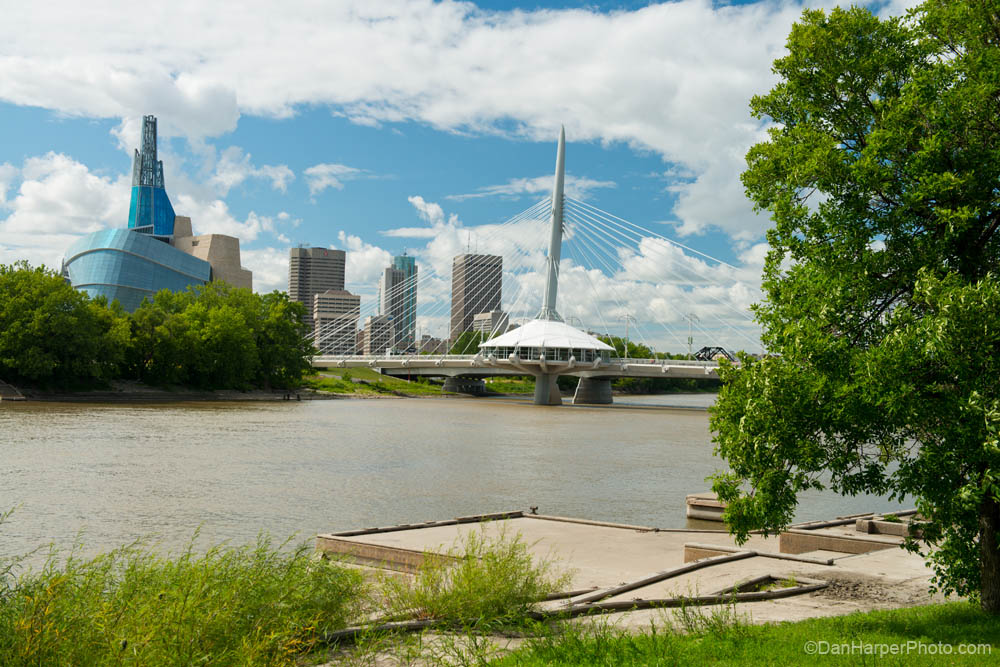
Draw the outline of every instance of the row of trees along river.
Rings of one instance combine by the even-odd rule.
[[[297,386],[310,365],[311,344],[304,336],[304,306],[288,300],[285,293],[258,294],[215,282],[177,293],[162,290],[133,313],[124,312],[116,302],[109,304],[102,298],[93,299],[76,290],[54,271],[20,262],[13,265],[0,265],[0,377],[11,383],[46,388],[75,389],[99,386],[111,380],[132,379],[152,384],[175,385],[209,389],[283,388]]]

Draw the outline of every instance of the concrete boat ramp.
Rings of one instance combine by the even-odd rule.
[[[758,622],[789,620],[927,603],[933,600],[927,589],[932,572],[921,557],[898,548],[916,513],[903,511],[885,521],[879,514],[869,514],[797,525],[776,537],[751,536],[749,542],[738,546],[724,530],[661,529],[511,511],[429,522],[317,535],[316,546],[320,552],[364,565],[413,574],[429,554],[446,555],[470,531],[482,531],[490,537],[519,535],[535,559],[549,559],[570,576],[570,598],[546,602],[542,608],[579,614],[598,612],[627,612],[615,618],[629,626],[646,627],[664,613],[661,608],[693,603],[716,604],[735,600],[738,611]]]

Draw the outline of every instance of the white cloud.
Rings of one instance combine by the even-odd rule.
[[[7,192],[13,184],[19,173],[19,170],[9,163],[2,163],[0,166],[0,209],[7,208],[7,203],[6,198]]]
[[[178,215],[186,215],[192,219],[193,230],[196,235],[207,234],[221,234],[235,236],[245,243],[254,241],[266,234],[278,235],[278,225],[285,222],[275,217],[260,215],[252,210],[244,221],[237,220],[230,212],[226,202],[220,199],[208,200],[201,200],[185,193],[175,198],[174,207]]]
[[[255,291],[259,293],[269,293],[275,290],[286,291],[288,287],[288,266],[289,248],[264,247],[255,249],[241,249],[241,262],[243,267],[253,271],[253,286]]]
[[[50,152],[43,156],[28,158],[21,169],[22,182],[12,203],[13,213],[5,220],[8,230],[41,233],[61,232],[84,233],[105,227],[120,215],[122,220],[127,218],[130,185],[123,175],[114,180],[91,173],[88,167],[61,153]]]
[[[344,181],[356,179],[367,173],[363,170],[340,164],[333,164],[321,163],[303,170],[306,179],[310,194],[314,196],[327,188],[342,189]]]
[[[347,251],[346,282],[352,285],[373,289],[384,269],[391,264],[392,254],[386,250],[363,241],[360,237],[339,231],[338,238],[343,249]]]
[[[215,167],[215,171],[209,182],[216,187],[221,196],[226,196],[230,189],[239,185],[251,177],[270,181],[272,188],[286,193],[288,183],[295,179],[294,172],[286,165],[264,165],[256,168],[251,162],[251,155],[242,151],[241,147],[232,146],[222,151],[221,155]]]
[[[504,184],[488,186],[481,188],[475,193],[452,195],[447,196],[446,199],[460,201],[468,199],[498,196],[515,197],[530,194],[550,194],[553,187],[553,175],[545,175],[532,178],[520,178],[512,179]],[[564,195],[578,199],[586,199],[591,190],[602,188],[614,188],[618,185],[613,181],[603,181],[567,174],[565,178],[564,187]]]
[[[685,234],[714,226],[741,237],[760,236],[767,219],[753,214],[737,182],[744,152],[759,137],[759,123],[749,116],[746,101],[774,85],[770,62],[783,52],[785,38],[802,5],[788,0],[736,5],[699,0],[684,0],[607,13],[584,9],[495,12],[465,2],[420,0],[350,1],[323,4],[248,0],[236,14],[228,5],[179,0],[164,12],[124,12],[111,0],[83,4],[66,1],[59,3],[21,3],[0,26],[0,99],[21,105],[35,105],[72,115],[129,118],[152,112],[161,118],[161,134],[202,138],[232,131],[241,113],[288,117],[301,105],[323,105],[363,126],[412,120],[446,130],[553,140],[563,122],[570,141],[621,142],[659,154],[666,162],[692,172],[693,179],[681,185],[676,218]],[[333,171],[310,182],[314,193],[343,184],[345,174]],[[129,147],[135,145],[133,122],[119,129]],[[894,9],[914,0],[893,0]]]

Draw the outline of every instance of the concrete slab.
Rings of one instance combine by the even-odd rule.
[[[484,531],[490,537],[520,535],[534,557],[554,560],[564,565],[570,571],[573,588],[606,587],[684,564],[684,543],[693,541],[735,547],[735,541],[725,532],[713,532],[675,530],[668,531],[525,515],[503,521],[484,523],[465,523],[356,535],[322,535],[317,538],[317,548],[330,553],[345,553],[343,545],[357,545],[358,550],[384,546],[399,551],[403,556],[427,551],[443,555],[460,542],[469,531]],[[777,551],[776,539],[767,540],[756,536],[741,548]],[[381,551],[386,559],[390,558],[390,551]]]
[[[331,553],[363,553],[387,555],[401,562],[422,557],[425,553],[446,554],[472,531],[483,531],[489,538],[520,535],[534,558],[553,561],[570,573],[571,589],[608,589],[638,582],[652,574],[682,567],[687,558],[720,556],[748,550],[758,554],[735,561],[716,563],[606,598],[601,602],[622,602],[715,594],[752,578],[768,575],[780,580],[792,578],[826,581],[828,588],[794,597],[737,604],[733,612],[753,622],[780,621],[844,614],[865,610],[922,604],[942,598],[928,594],[931,571],[920,556],[899,549],[900,537],[858,533],[853,522],[833,526],[818,524],[816,528],[790,530],[796,537],[811,538],[812,547],[793,554],[779,552],[783,539],[752,536],[748,543],[740,546],[724,531],[649,528],[558,517],[538,516],[514,512],[491,516],[511,516],[503,521],[478,522],[478,517],[465,517],[418,525],[364,530],[317,536],[317,549]],[[674,611],[655,609],[614,614],[612,621],[637,630],[648,628],[650,623],[673,623]],[[545,608],[559,608],[563,601],[546,602]],[[845,546],[863,553],[850,553]],[[586,618],[576,622],[595,622]]]

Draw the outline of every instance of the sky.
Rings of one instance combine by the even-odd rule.
[[[536,237],[521,224],[500,225],[550,195],[558,129],[566,127],[567,195],[647,230],[603,257],[595,252],[602,239],[580,233],[566,243],[579,249],[563,253],[559,307],[589,329],[620,333],[630,315],[646,343],[660,350],[681,351],[690,328],[697,342],[753,349],[756,336],[744,313],[759,294],[768,216],[754,213],[739,181],[747,148],[766,137],[767,121],[751,117],[747,101],[776,84],[770,67],[804,4],[779,0],[747,3],[677,2],[467,2],[408,0],[314,2],[245,0],[237,4],[178,1],[138,7],[132,3],[92,0],[88,2],[5,3],[0,30],[0,264],[22,260],[58,268],[66,248],[83,234],[127,223],[132,158],[144,114],[156,115],[167,191],[177,214],[191,216],[195,233],[226,233],[241,238],[243,265],[253,271],[255,291],[286,290],[288,248],[301,244],[348,250],[347,288],[363,296],[363,313],[373,308],[377,278],[394,254],[414,254],[424,277],[417,332],[444,334],[451,258],[464,250],[514,253],[509,266],[544,261],[547,221],[539,219],[537,248],[523,245]],[[505,277],[505,303],[527,312],[538,304],[541,267]],[[871,6],[879,14],[901,14],[913,0],[892,0]],[[662,237],[704,254],[680,250]]]

